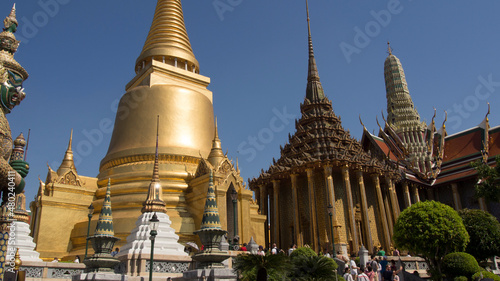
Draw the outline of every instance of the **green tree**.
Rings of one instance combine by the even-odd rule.
[[[500,156],[496,156],[496,167],[492,167],[480,161],[478,161],[471,163],[471,166],[475,168],[478,174],[478,181],[475,185],[475,196],[478,198],[485,197],[487,201],[496,202],[500,202]]]
[[[455,252],[446,255],[443,260],[442,270],[445,275],[447,280],[451,280],[457,277],[464,276],[469,279],[477,272],[481,270],[481,268],[478,263],[476,259],[471,255],[467,253],[463,252]]]
[[[263,256],[255,254],[241,254],[236,257],[232,268],[240,274],[240,280],[248,281],[261,280],[256,278],[259,272],[268,277],[269,278],[264,280],[276,281],[282,281],[286,276],[287,272],[289,272],[291,267],[288,257],[283,254],[274,255],[270,254]]]
[[[500,223],[494,216],[487,212],[477,209],[464,209],[459,211],[459,215],[460,215],[467,231],[470,237],[470,241],[466,248],[466,252],[472,255],[480,262],[499,253],[500,253]]]
[[[290,276],[292,280],[335,280],[336,272],[338,265],[330,258],[323,256],[312,256],[298,255],[292,259],[293,269]]]
[[[314,250],[309,247],[300,247],[296,249],[290,254],[290,258],[293,259],[296,257],[301,256],[305,256],[312,257],[317,256],[317,254]]]
[[[469,240],[469,236],[461,219],[457,212],[447,205],[434,201],[426,201],[424,202],[419,202],[404,210],[400,215],[394,227],[394,234],[393,238],[397,247],[417,254],[426,260],[430,268],[429,272],[434,280],[442,280],[441,264],[444,256],[449,253],[464,251]]]

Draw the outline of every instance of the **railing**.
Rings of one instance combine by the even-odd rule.
[[[60,279],[71,279],[73,275],[83,273],[85,268],[85,265],[81,263],[70,263],[60,262],[56,263],[50,262],[23,262],[22,267],[21,265],[20,270],[25,271],[27,280],[37,278]]]

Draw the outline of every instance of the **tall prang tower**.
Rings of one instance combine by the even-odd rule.
[[[415,107],[411,98],[402,65],[400,61],[396,56],[392,54],[392,50],[388,42],[388,52],[389,54],[384,63],[384,73],[386,89],[387,107],[387,117],[385,130],[390,134],[397,135],[398,138],[408,156],[406,160],[414,167],[415,171],[424,174],[428,173],[431,169],[431,160],[428,152],[429,148],[426,142],[426,131],[427,127],[425,123],[421,121],[420,116]]]

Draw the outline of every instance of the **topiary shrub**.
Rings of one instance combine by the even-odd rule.
[[[456,277],[452,280],[455,281],[468,281],[468,278],[464,276],[459,276],[457,277]]]
[[[290,254],[290,258],[292,258],[292,259],[298,256],[315,257],[317,256],[317,253],[312,249],[308,247],[300,247],[296,249]]]
[[[481,269],[476,260],[473,256],[467,253],[463,252],[455,252],[446,255],[443,260],[442,267],[442,271],[446,276],[449,281],[456,277],[463,276],[469,279],[477,272],[481,270]]]
[[[476,273],[472,276],[472,281],[479,281],[486,278],[490,278],[494,280],[495,281],[500,281],[500,277],[491,272],[489,272],[484,270]]]

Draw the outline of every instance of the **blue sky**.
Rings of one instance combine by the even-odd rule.
[[[342,117],[343,126],[359,139],[362,133],[359,114],[370,131],[379,131],[374,118],[386,110],[383,64],[387,54],[387,40],[391,42],[393,52],[402,62],[412,98],[422,118],[430,122],[434,107],[438,110],[437,123],[443,122],[444,110],[448,111],[447,132],[451,134],[476,126],[482,121],[487,110],[487,100],[491,105],[490,121],[492,126],[500,125],[500,63],[498,17],[500,2],[491,0],[477,2],[460,0],[454,1],[349,1],[345,0],[329,1],[311,0],[309,4],[315,53],[322,83],[326,94],[333,103],[334,112]],[[23,40],[15,57],[31,75],[24,85],[28,97],[8,117],[14,137],[31,129],[31,135],[27,160],[31,166],[26,188],[28,202],[34,198],[38,185],[38,176],[45,180],[47,171],[46,162],[57,170],[67,146],[70,130],[74,129],[73,146],[79,175],[97,176],[100,160],[106,155],[111,132],[104,124],[114,121],[117,103],[125,91],[125,86],[134,76],[134,64],[142,48],[152,20],[156,1],[111,0],[107,1],[42,0],[17,2],[17,15],[20,26],[16,35]],[[279,158],[279,146],[284,145],[294,130],[294,118],[300,118],[299,104],[304,100],[307,74],[307,30],[304,1],[278,0],[183,0],[184,15],[192,46],[201,68],[201,74],[211,78],[210,90],[214,92],[214,110],[218,120],[223,147],[234,160],[238,157],[243,179],[258,176],[260,169],[267,169],[273,157]],[[0,2],[0,16],[2,20],[10,11],[13,0]]]

